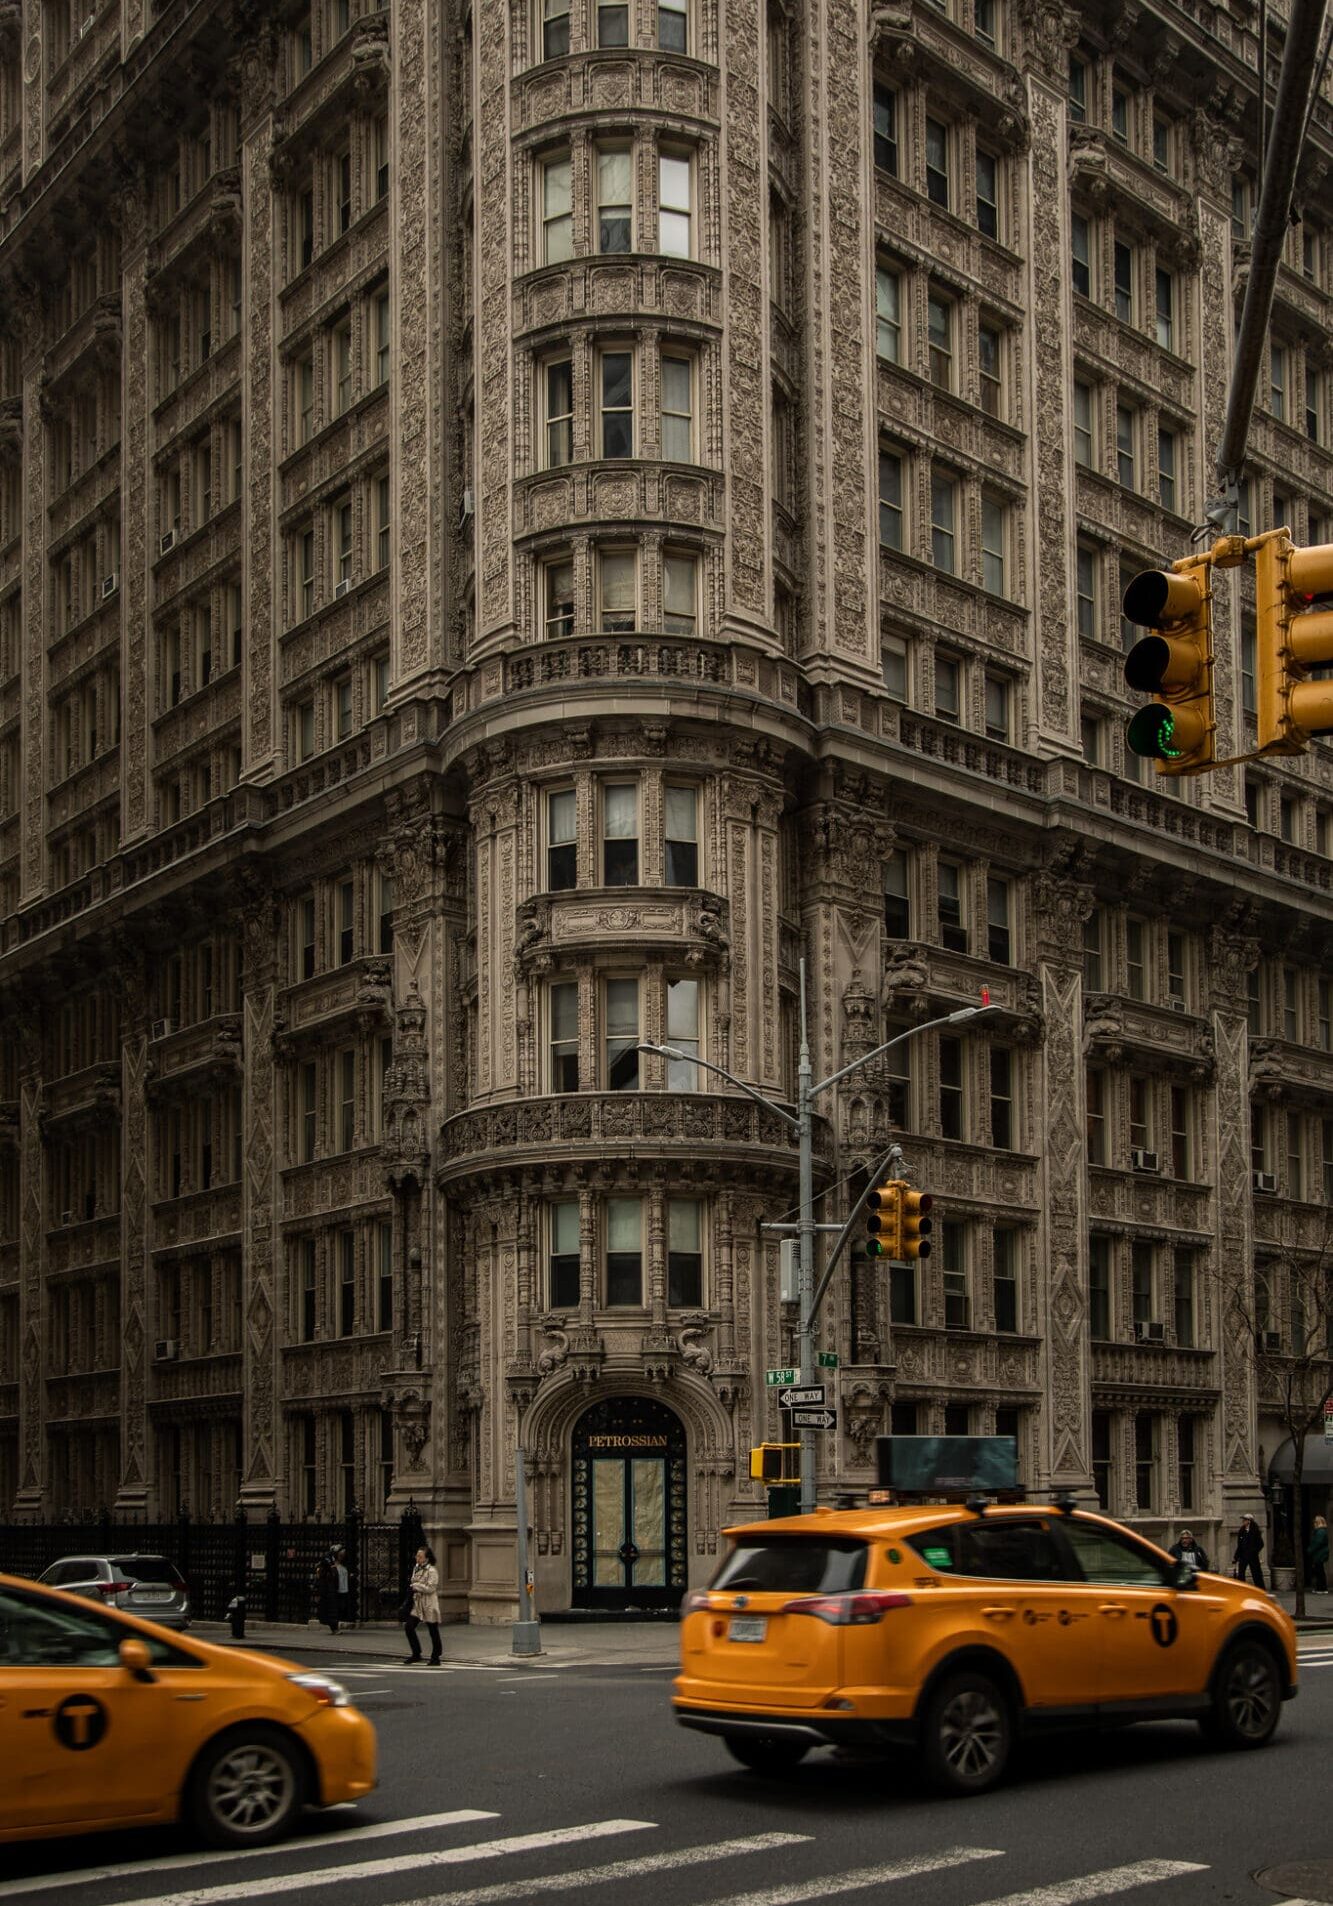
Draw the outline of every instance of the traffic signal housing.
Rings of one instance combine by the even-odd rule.
[[[766,1443],[750,1448],[750,1479],[773,1485],[799,1482],[800,1443]]]
[[[899,1259],[901,1255],[901,1222],[902,1202],[905,1185],[902,1180],[890,1180],[879,1185],[867,1195],[867,1236],[866,1255],[871,1258]]]
[[[1333,730],[1333,680],[1311,679],[1310,669],[1333,661],[1333,610],[1310,608],[1312,600],[1333,592],[1333,543],[1298,549],[1284,527],[1259,538],[1255,553],[1258,746],[1261,754],[1300,754],[1313,735]]]
[[[1138,711],[1128,724],[1127,743],[1134,754],[1155,761],[1158,773],[1175,777],[1211,767],[1216,759],[1211,574],[1214,557],[1211,551],[1176,562],[1169,570],[1145,571],[1134,577],[1124,592],[1123,610],[1126,619],[1152,631],[1135,643],[1124,662],[1124,678],[1131,689],[1154,696],[1153,704]]]
[[[930,1258],[931,1250],[929,1236],[933,1228],[930,1214],[934,1200],[930,1194],[905,1187],[901,1196],[899,1231],[900,1258],[905,1261]]]

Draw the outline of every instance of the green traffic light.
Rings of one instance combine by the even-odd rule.
[[[1173,711],[1159,704],[1141,709],[1130,721],[1127,732],[1127,744],[1135,754],[1144,758],[1172,761],[1179,759],[1185,751],[1175,745],[1176,725]]]

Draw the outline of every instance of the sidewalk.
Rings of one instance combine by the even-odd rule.
[[[443,1661],[481,1667],[611,1665],[675,1668],[679,1658],[678,1628],[675,1623],[551,1623],[541,1626],[541,1656],[523,1657],[512,1654],[510,1625],[441,1624]],[[349,1661],[392,1662],[406,1659],[406,1642],[402,1629],[391,1624],[375,1624],[340,1630],[335,1636],[319,1623],[273,1623],[248,1621],[243,1645],[265,1652],[345,1656]],[[210,1643],[229,1645],[231,1637],[226,1622],[194,1622],[189,1632]],[[418,1639],[426,1647],[429,1639],[422,1630]]]
[[[1302,1631],[1333,1631],[1333,1594],[1316,1594],[1307,1589],[1305,1598],[1306,1614],[1296,1625]],[[1295,1599],[1294,1591],[1277,1592],[1273,1598],[1290,1614],[1294,1615]]]

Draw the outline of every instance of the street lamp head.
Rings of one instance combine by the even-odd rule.
[[[967,1021],[986,1012],[1000,1010],[995,1004],[988,1002],[980,1006],[970,1006],[959,1009],[947,1016],[944,1023],[949,1024],[955,1024]]]
[[[661,1056],[671,1060],[685,1060],[687,1056],[674,1047],[668,1045],[646,1042],[640,1042],[635,1049],[641,1052]]]

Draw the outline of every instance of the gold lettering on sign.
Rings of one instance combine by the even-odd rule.
[[[589,1448],[616,1449],[667,1448],[667,1437],[663,1434],[640,1433],[636,1434],[592,1434],[587,1438]]]

